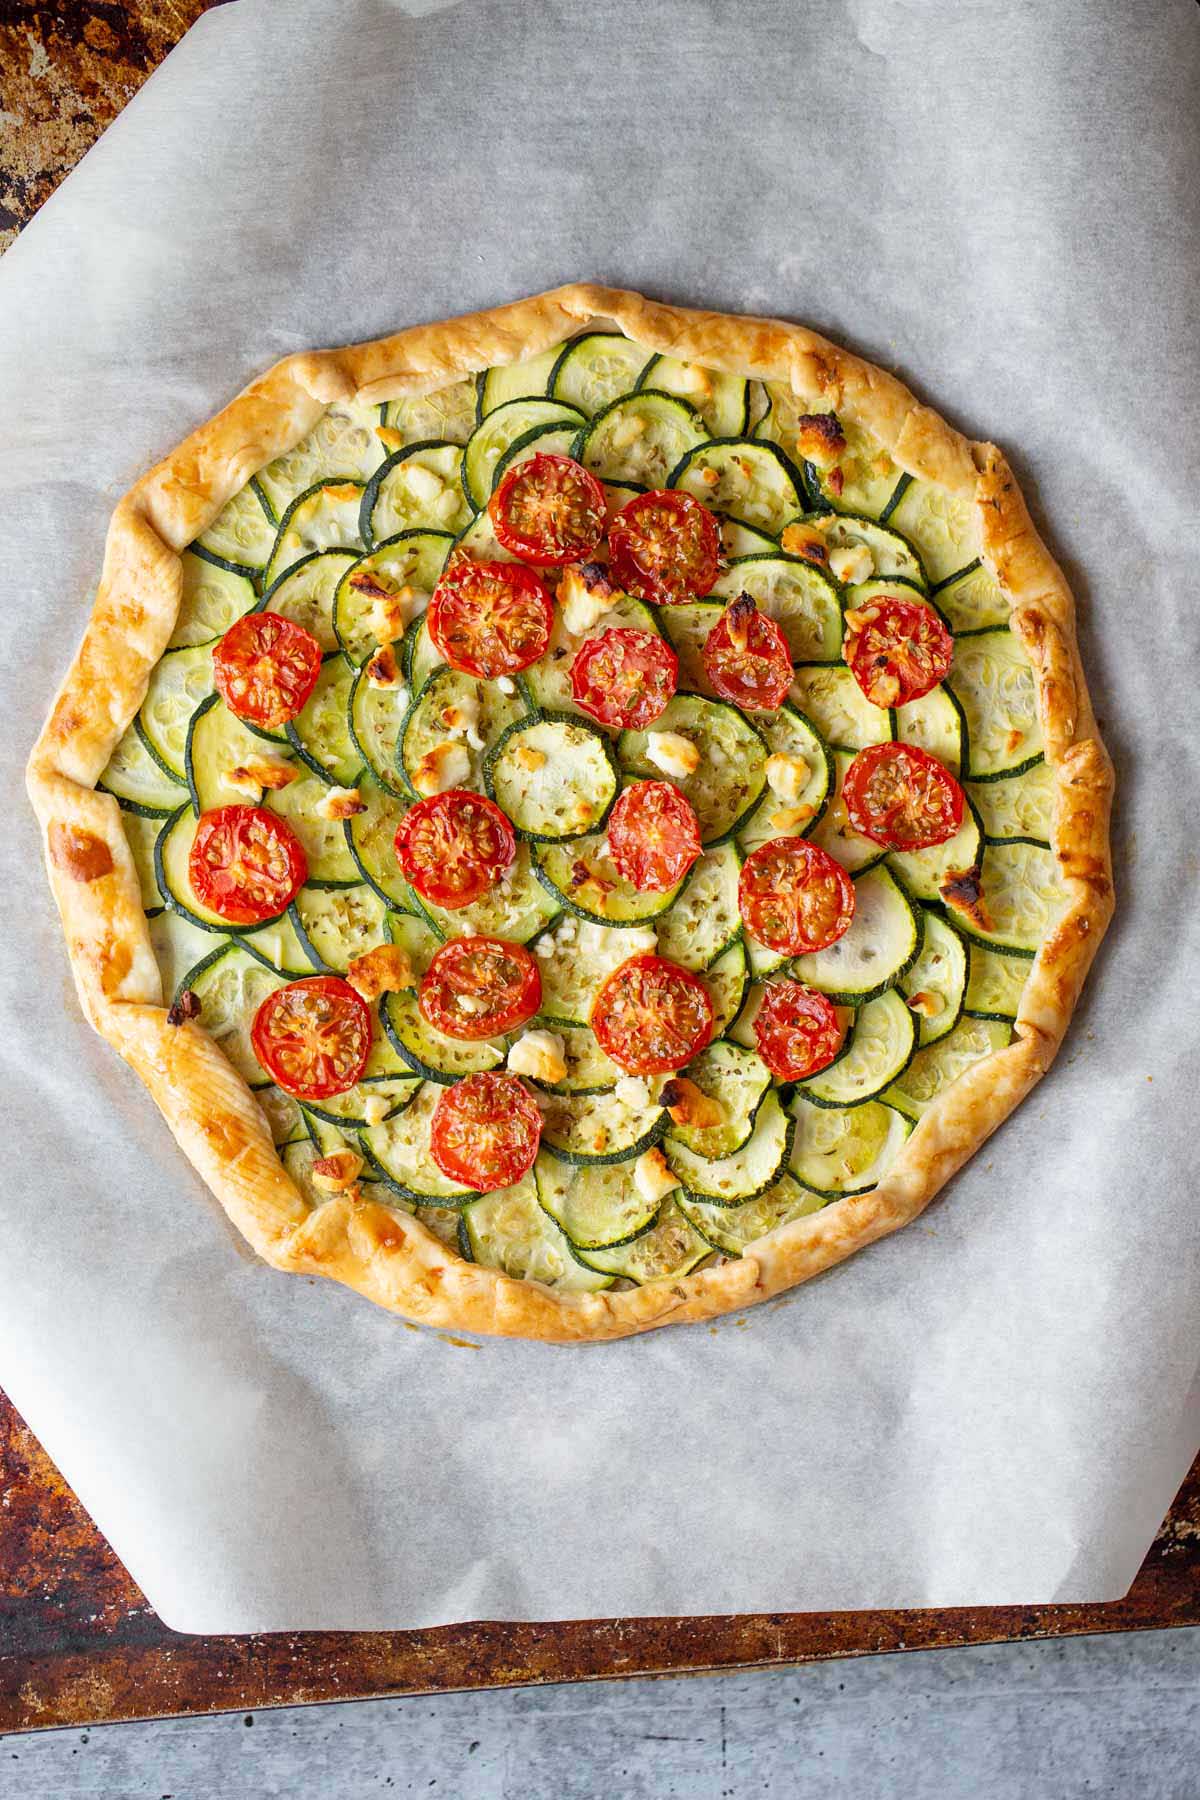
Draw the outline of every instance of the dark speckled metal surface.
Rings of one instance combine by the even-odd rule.
[[[473,1624],[432,1631],[371,1634],[306,1633],[240,1638],[180,1637],[163,1627],[11,1406],[0,1396],[0,1731],[366,1696],[769,1665],[896,1650],[1200,1623],[1200,1461],[1193,1469],[1126,1600],[1108,1605],[898,1612],[589,1621],[553,1624]],[[0,249],[4,249],[206,5],[206,0],[71,0],[56,6],[0,0]]]

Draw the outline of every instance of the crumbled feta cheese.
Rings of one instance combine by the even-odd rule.
[[[468,751],[463,744],[448,740],[436,746],[419,759],[413,772],[413,784],[419,794],[429,797],[461,785],[469,778],[471,765]]]
[[[622,1105],[633,1110],[641,1110],[650,1104],[650,1094],[649,1085],[645,1078],[625,1074],[615,1083],[613,1091],[615,1099]]]
[[[646,420],[637,413],[629,413],[620,421],[611,433],[611,442],[614,448],[626,448],[633,444],[646,431]]]
[[[480,1003],[475,997],[460,993],[455,996],[456,1009],[467,1015],[474,1015],[480,1011]]]
[[[945,1009],[944,999],[936,994],[923,990],[908,996],[908,1004],[911,1010],[928,1019],[937,1018]]]
[[[377,946],[355,958],[349,964],[346,978],[350,986],[366,1001],[371,1002],[387,992],[398,992],[417,987],[416,977],[409,957],[402,947],[392,944]]]
[[[634,1182],[638,1191],[647,1202],[656,1204],[666,1197],[678,1184],[659,1148],[655,1147],[647,1151],[637,1159],[634,1168]]]
[[[855,584],[869,579],[874,573],[874,562],[870,551],[865,544],[851,544],[834,548],[829,552],[828,566],[835,579],[846,584]]]
[[[725,1110],[720,1100],[706,1094],[691,1079],[676,1076],[667,1081],[662,1091],[661,1100],[674,1124],[702,1129],[710,1129],[724,1122]]]
[[[311,1166],[311,1180],[318,1191],[331,1194],[342,1193],[353,1186],[364,1166],[363,1158],[354,1151],[346,1147],[315,1160]]]
[[[794,803],[811,776],[811,767],[803,756],[785,752],[774,752],[766,758],[765,768],[768,784],[775,795],[786,803]]]
[[[434,471],[420,464],[414,463],[406,469],[406,485],[416,500],[424,504],[431,505],[437,502],[446,491],[444,481]]]
[[[522,768],[529,772],[535,772],[543,767],[547,760],[545,753],[531,746],[525,745],[519,745],[514,753],[515,759]]]
[[[386,642],[369,659],[366,665],[367,684],[373,688],[396,693],[398,706],[407,705],[407,695],[392,644]]]
[[[548,1083],[557,1083],[565,1078],[567,1071],[563,1041],[559,1035],[543,1029],[534,1029],[523,1033],[511,1047],[508,1054],[507,1065],[510,1072]]]
[[[442,723],[452,736],[464,736],[471,748],[480,752],[486,747],[478,729],[480,708],[478,696],[467,692],[462,695],[460,700],[443,708],[440,715]]]
[[[496,685],[500,692],[508,696],[513,695],[516,690],[515,683],[509,676],[502,675],[496,678]]]
[[[588,581],[581,566],[572,565],[565,569],[559,583],[557,591],[563,628],[571,635],[578,636],[591,630],[603,615],[612,608],[614,589],[606,577]]]
[[[676,391],[688,395],[707,397],[712,394],[712,383],[709,371],[697,365],[687,365],[680,372],[676,381]]]
[[[332,822],[343,821],[366,811],[366,803],[357,787],[332,786],[314,804],[314,811],[319,817]]]
[[[293,765],[279,759],[263,757],[251,760],[228,771],[225,778],[228,785],[252,795],[256,800],[263,789],[278,790],[290,784],[298,775]]]
[[[815,808],[806,802],[798,805],[780,808],[771,814],[770,821],[773,829],[782,833],[789,832],[811,820],[814,816]]]
[[[363,1117],[368,1127],[373,1127],[382,1124],[388,1116],[391,1109],[390,1104],[386,1099],[379,1095],[369,1095],[363,1105]]]
[[[646,755],[648,760],[665,774],[676,779],[683,779],[692,774],[699,765],[700,753],[696,746],[684,735],[670,731],[650,731],[647,735]]]

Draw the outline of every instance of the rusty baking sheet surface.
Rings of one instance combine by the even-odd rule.
[[[614,1619],[542,1624],[475,1623],[424,1631],[277,1634],[245,1637],[181,1637],[162,1625],[15,1411],[0,1399],[0,1731],[375,1696],[774,1665],[898,1650],[1200,1623],[1200,1460],[1196,1464],[1127,1598],[1105,1605],[719,1617]]]

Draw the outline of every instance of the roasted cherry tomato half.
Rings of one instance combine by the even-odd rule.
[[[768,981],[752,1027],[758,1052],[773,1075],[781,1081],[798,1081],[816,1073],[834,1061],[842,1047],[846,1032],[837,1008],[824,994],[794,979]]]
[[[848,766],[843,783],[843,798],[849,820],[855,831],[895,851],[919,850],[943,843],[956,835],[964,821],[964,792],[955,778],[936,757],[919,747],[891,741],[859,751]]]
[[[793,681],[793,668],[788,643],[779,625],[760,611],[750,595],[743,593],[730,603],[707,638],[703,650],[704,667],[712,687],[722,699],[749,710],[776,710],[781,705]]]
[[[685,603],[710,591],[718,573],[721,547],[719,531],[713,515],[694,497],[672,490],[656,490],[635,497],[620,509],[610,522],[608,536],[611,575],[624,590],[654,604]]]
[[[430,1148],[433,1159],[446,1178],[466,1188],[487,1192],[515,1184],[527,1174],[537,1156],[542,1125],[541,1114],[531,1094],[516,1076],[501,1071],[471,1074],[445,1090],[434,1109],[430,1130]]]
[[[934,608],[920,600],[887,594],[846,612],[847,629],[842,653],[864,695],[877,706],[890,709],[928,694],[949,672],[953,656],[954,640]]]
[[[289,824],[265,808],[247,805],[227,805],[202,814],[189,852],[189,880],[200,904],[235,926],[257,925],[284,912],[305,882],[308,872],[305,852]]]
[[[610,858],[622,877],[640,891],[662,891],[676,886],[701,854],[701,840],[697,817],[689,801],[671,783],[659,781],[637,781],[625,789],[618,798],[607,821],[607,839]]]
[[[635,956],[619,966],[603,983],[593,1003],[590,1022],[601,1048],[619,1066],[630,1074],[643,1075],[674,1072],[685,1066],[712,1038],[713,1010],[709,994],[697,976],[667,959],[651,954]]]
[[[774,838],[750,852],[739,877],[739,911],[747,929],[758,942],[775,951],[795,955],[823,950],[845,935],[855,911],[855,891],[844,868],[818,846],[797,838]]]
[[[395,834],[395,851],[403,874],[421,896],[434,904],[454,911],[482,898],[513,865],[516,853],[515,838],[507,817],[492,801],[469,790],[455,789],[417,802],[405,816]]]
[[[662,714],[677,688],[679,661],[673,649],[654,633],[633,628],[611,628],[583,643],[571,667],[572,694],[579,707],[600,723],[614,729],[644,729]]]
[[[300,1101],[318,1101],[346,1091],[360,1079],[368,1060],[372,1039],[372,1019],[366,1003],[345,980],[337,976],[316,976],[294,981],[274,991],[259,1005],[251,1029],[252,1048],[261,1065],[279,1087]]]
[[[542,566],[556,566],[586,558],[597,548],[604,534],[607,515],[604,486],[579,463],[565,456],[539,453],[512,467],[489,500],[488,510],[498,542],[510,553]]]
[[[266,611],[246,613],[229,628],[213,651],[214,685],[228,707],[239,718],[264,729],[276,730],[301,713],[317,682],[323,655],[318,640],[301,625],[279,614]]]
[[[428,1023],[446,1036],[476,1041],[513,1030],[537,1013],[541,1000],[541,977],[535,959],[524,947],[494,938],[473,936],[449,941],[435,954],[419,987],[419,1009]]]
[[[452,559],[438,581],[426,615],[430,638],[441,656],[453,668],[486,680],[515,674],[539,659],[547,649],[553,624],[553,604],[548,590],[534,571],[519,563],[475,561],[461,554]]]

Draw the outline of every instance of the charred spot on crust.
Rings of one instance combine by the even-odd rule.
[[[54,864],[72,879],[88,883],[103,878],[112,872],[114,866],[111,852],[107,843],[103,839],[88,831],[78,827],[64,825],[56,821],[51,824],[48,835],[51,858]]]
[[[199,1018],[201,1011],[201,1000],[195,992],[189,989],[184,989],[176,997],[167,1013],[167,1024],[177,1028],[184,1023]]]

